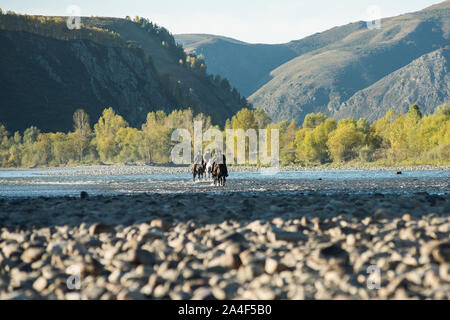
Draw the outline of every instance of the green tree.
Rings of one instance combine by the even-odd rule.
[[[336,121],[333,119],[327,119],[313,129],[304,128],[296,134],[297,158],[298,160],[305,163],[324,163],[330,161],[327,143],[329,136],[336,128]]]
[[[203,131],[205,131],[212,127],[211,119],[210,117],[203,114],[204,113],[200,113],[194,117],[194,121],[199,121],[202,123],[202,127]]]
[[[119,146],[116,139],[116,136],[120,128],[128,127],[128,123],[119,115],[117,115],[112,108],[108,108],[103,111],[102,115],[94,126],[95,138],[95,142],[101,161],[114,161],[114,158],[119,154],[120,150]]]
[[[52,158],[52,141],[50,133],[40,133],[37,138],[37,142],[33,143],[32,149],[34,154],[32,161],[32,166],[41,165],[47,165],[51,162]]]
[[[232,129],[232,123],[230,119],[227,119],[225,123],[224,129],[226,130],[227,129]]]
[[[20,163],[25,166],[33,166],[37,165],[39,161],[38,157],[35,153],[34,148],[35,150],[35,145],[34,145],[37,141],[41,131],[37,127],[33,126],[28,128],[24,131],[23,138],[22,150],[21,154],[22,158]]]
[[[435,110],[434,115],[441,115],[450,116],[450,104],[445,104],[438,106]]]
[[[253,111],[247,108],[245,108],[238,111],[236,115],[232,117],[232,128],[235,129],[242,129],[245,131],[249,129],[258,129],[258,125],[259,125],[256,119],[255,120],[255,115]]]
[[[361,161],[367,162],[373,160],[373,154],[376,148],[378,148],[381,144],[381,138],[375,134],[375,130],[367,119],[361,118],[356,122],[357,129],[361,132],[363,136],[362,147],[359,152],[359,157]]]
[[[370,123],[367,119],[363,118],[360,118],[357,122],[356,124],[359,131],[360,130],[364,135],[368,135],[370,131],[371,124]]]
[[[118,131],[116,137],[116,143],[118,144],[120,152],[117,158],[120,161],[124,163],[131,162],[135,162],[143,159],[140,145],[143,139],[143,132],[135,128],[125,127],[121,127]]]
[[[313,113],[306,115],[303,124],[303,128],[312,129],[314,129],[325,121],[327,118],[325,114],[318,112],[320,113]]]
[[[248,130],[255,130],[256,135],[257,137],[258,132],[257,132],[259,124],[255,118],[255,114],[253,109],[244,108],[239,111],[232,117],[231,124],[233,130],[243,130],[243,133],[246,134]],[[257,154],[250,155],[250,137],[245,136],[245,153],[247,162],[251,157],[255,156],[257,159]],[[240,139],[234,136],[234,152],[236,156],[238,152],[238,144]],[[268,135],[268,141],[270,141],[270,135]],[[226,140],[227,145],[230,143]],[[256,152],[258,150],[252,149]]]
[[[373,123],[372,127],[374,131],[374,135],[380,137],[381,141],[381,147],[388,150],[391,146],[391,134],[393,127],[394,121],[401,115],[389,109],[383,117]]]
[[[424,161],[428,160],[444,162],[450,158],[450,113],[446,113],[445,110],[437,108],[433,115],[425,116],[417,123],[416,129],[410,132],[409,138],[412,142],[408,145],[409,153]]]
[[[301,162],[302,164],[307,161],[306,160],[303,143],[304,143],[305,138],[306,134],[308,131],[308,129],[301,127],[297,130],[295,137],[294,143],[296,150],[296,160],[297,162]]]
[[[192,109],[189,108],[184,110],[175,110],[171,112],[168,116],[162,112],[156,112],[155,117],[156,115],[156,120],[162,123],[163,119],[166,121],[167,127],[171,129],[176,129],[181,128],[190,130],[191,135],[193,135],[193,125],[194,117]]]
[[[79,109],[74,112],[73,117],[74,126],[73,139],[75,145],[76,151],[77,156],[79,161],[82,162],[85,154],[91,142],[92,132],[90,125],[90,121],[89,116],[83,109]]]
[[[20,146],[15,144],[10,147],[9,151],[8,166],[17,167],[23,166],[22,165],[22,150]]]
[[[419,106],[416,104],[412,104],[409,109],[408,114],[414,117],[419,119],[422,118],[422,112],[420,110]]]
[[[72,135],[66,134],[62,132],[58,132],[56,133],[51,133],[46,135],[50,141],[51,147],[51,159],[47,159],[47,163],[49,162],[53,165],[67,165],[71,161],[73,161],[76,157],[76,150],[74,140]]]
[[[11,146],[9,137],[9,133],[4,125],[0,125],[0,165],[5,166],[7,165],[9,157],[9,150],[10,146]]]
[[[13,142],[16,145],[20,145],[22,142],[22,137],[19,131],[17,131],[14,133]]]
[[[165,163],[169,162],[170,152],[172,146],[171,135],[172,129],[166,126],[165,115],[158,112],[152,112],[147,115],[146,121],[142,126],[142,136],[143,134],[142,142],[140,146],[141,153],[145,162],[148,163]],[[172,117],[170,121],[181,123],[183,122],[182,117],[176,117],[184,114],[176,112]]]
[[[37,127],[33,126],[31,126],[24,131],[23,139],[23,143],[28,144],[32,144],[37,141],[37,139],[40,133],[40,131]]]
[[[271,122],[271,120],[270,118],[264,110],[260,108],[258,108],[253,111],[253,112],[256,123],[258,128],[263,129],[267,127]]]
[[[285,165],[290,164],[295,162],[295,153],[296,155],[295,141],[297,129],[297,125],[295,121],[296,120],[292,120],[286,129],[283,133],[280,138],[281,139],[280,144],[280,156],[281,164]]]
[[[328,140],[327,145],[332,158],[336,162],[342,162],[351,160],[355,158],[359,155],[359,151],[364,141],[364,137],[362,132],[358,130],[356,123],[353,119],[344,119],[339,121],[336,130],[331,133]]]
[[[9,141],[7,141],[9,136],[9,133],[4,125],[0,125],[0,141],[1,145],[0,146],[3,147],[9,145]]]

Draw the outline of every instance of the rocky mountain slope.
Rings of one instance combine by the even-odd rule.
[[[289,119],[293,118],[301,122],[306,114],[320,111],[332,116],[339,110],[341,105],[359,91],[368,87],[395,71],[404,67],[421,56],[450,44],[449,40],[450,2],[447,1],[440,6],[434,7],[418,12],[381,20],[381,29],[361,29],[351,33],[338,41],[319,49],[303,54],[279,67],[271,72],[273,79],[252,95],[249,99],[254,105],[262,107],[276,120]],[[388,102],[394,109],[398,109],[402,106],[396,106],[395,101]],[[425,105],[424,108],[429,109],[436,106]]]
[[[346,36],[352,32],[359,30],[365,27],[365,23],[359,22],[350,24],[340,27],[336,27],[331,29],[325,33],[318,33],[300,40],[292,41],[285,44],[253,44],[226,37],[206,34],[179,34],[174,36],[177,42],[181,43],[188,53],[195,53],[204,57],[206,63],[209,71],[213,74],[217,74],[226,77],[244,96],[249,96],[271,80],[270,72],[279,66],[300,55],[323,47],[335,42],[339,39]]]
[[[391,74],[403,68],[421,57],[450,45],[450,1],[448,0],[420,11],[381,20],[381,29],[368,29],[365,22],[361,21],[338,27],[287,44],[271,45],[279,51],[285,50],[289,53],[284,56],[272,54],[265,55],[259,46],[208,35],[177,35],[176,40],[182,42],[189,52],[202,53],[211,71],[228,77],[236,87],[246,94],[253,89],[247,83],[252,79],[257,79],[255,83],[258,89],[249,96],[249,101],[256,107],[263,107],[275,121],[295,119],[301,123],[305,115],[312,112],[323,112],[330,116],[367,116],[373,120],[384,112],[387,105],[397,110],[403,110],[406,102],[418,102],[426,112],[431,112],[437,102],[448,101],[448,94],[445,90],[448,86],[448,77],[437,78],[433,88],[425,89],[430,84],[424,77],[419,80],[424,82],[416,86],[424,89],[408,92],[405,88],[400,95],[403,102],[397,99],[398,94],[392,91],[390,96],[385,97],[382,105],[376,107],[375,102],[367,102],[358,96],[361,90],[367,89]],[[439,61],[431,62],[438,56],[432,55],[424,58],[430,64],[441,65]],[[253,52],[250,57],[242,48],[250,47]],[[296,56],[283,63],[283,59],[288,59],[292,55]],[[394,87],[400,88],[402,84],[396,83]],[[390,81],[401,78],[393,76]]]
[[[340,118],[345,117],[354,117],[358,118],[363,117],[373,121],[383,116],[389,108],[393,108],[404,113],[407,111],[411,104],[416,103],[420,105],[424,113],[432,113],[435,107],[449,101],[450,93],[450,46],[422,56],[406,66],[388,75],[367,88],[359,91],[348,100],[343,103],[335,115]]]

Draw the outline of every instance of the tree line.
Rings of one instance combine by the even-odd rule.
[[[423,116],[418,106],[413,104],[407,113],[401,114],[390,110],[380,119],[372,123],[362,118],[358,120],[350,119],[335,120],[322,113],[313,113],[306,116],[302,125],[298,126],[295,121],[283,121],[279,123],[272,123],[270,118],[263,110],[244,108],[226,122],[223,132],[227,129],[273,129],[279,129],[280,160],[282,165],[320,165],[336,163],[409,164],[450,164],[450,105],[443,105],[436,108],[433,114]],[[212,124],[210,117],[200,113],[195,115],[191,109],[177,110],[167,114],[163,111],[150,112],[140,128],[130,127],[126,120],[111,108],[106,108],[92,128],[88,113],[80,109],[73,114],[73,130],[69,132],[46,133],[33,126],[20,133],[10,134],[5,126],[0,123],[0,167],[68,166],[83,164],[128,164],[132,163],[165,164],[170,162],[171,150],[177,142],[171,141],[172,131],[178,128],[188,129],[193,136],[193,121],[202,121],[203,130],[221,128]],[[205,146],[212,141],[204,141]]]

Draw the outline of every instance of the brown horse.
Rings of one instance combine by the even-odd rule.
[[[195,179],[197,175],[198,177],[198,179],[204,179],[205,169],[205,165],[203,164],[194,164],[192,170],[193,176],[193,180],[195,183]]]
[[[218,183],[219,186],[225,186],[226,180],[226,172],[225,165],[223,164],[214,164],[213,171],[212,169],[212,174],[215,187]]]

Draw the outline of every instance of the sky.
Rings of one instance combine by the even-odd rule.
[[[90,0],[38,0],[0,0],[0,8],[26,14],[51,15],[67,16],[69,7],[74,4],[81,9],[81,16],[106,16],[113,17],[138,16],[146,18],[166,28],[174,34],[187,33],[203,33],[220,35],[235,38],[239,40],[251,43],[284,43],[293,40],[297,40],[309,35],[352,22],[373,20],[379,17],[389,17],[419,10],[442,1],[424,0],[319,0],[310,1],[296,0],[136,0],[110,0],[106,1]]]

